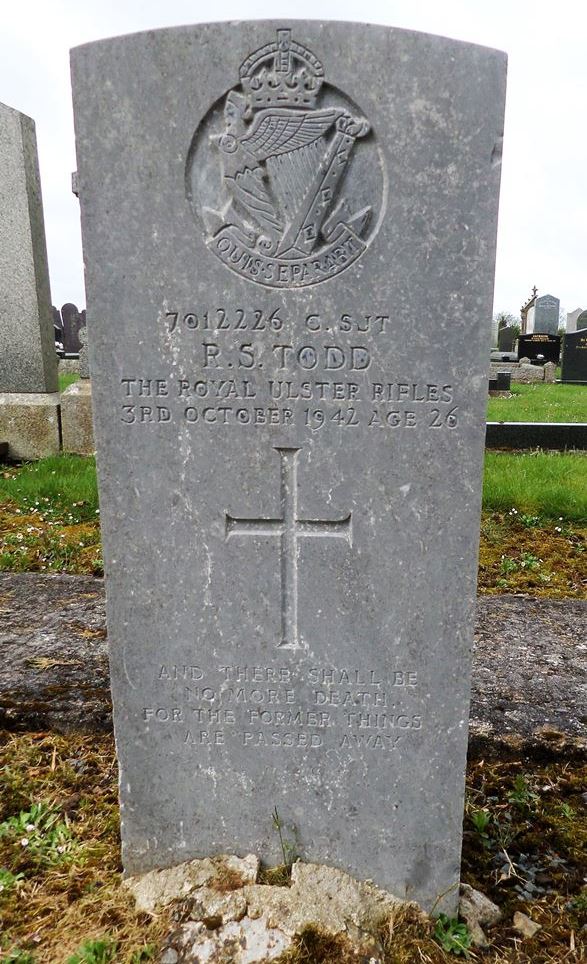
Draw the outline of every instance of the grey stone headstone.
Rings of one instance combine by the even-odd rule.
[[[587,310],[580,313],[577,319],[577,330],[582,330],[587,328]]]
[[[87,326],[80,328],[78,335],[80,343],[78,372],[81,378],[89,378],[90,376],[87,339]]]
[[[61,313],[63,324],[63,338],[64,350],[69,353],[79,353],[81,345],[79,336],[79,332],[83,324],[83,318],[76,305],[71,303],[67,303],[62,306]]]
[[[283,861],[271,814],[276,806],[288,838],[303,857],[331,863],[436,909],[455,910],[458,894],[472,627],[475,595],[505,65],[500,52],[425,35],[367,25],[294,21],[209,25],[150,32],[88,45],[72,51],[73,80],[95,422],[99,462],[116,730],[120,763],[124,865],[131,874],[218,852],[256,853],[270,864]]]
[[[498,347],[501,352],[509,352],[513,351],[518,333],[518,330],[512,326],[506,326],[499,329],[498,336]]]
[[[573,311],[566,314],[566,333],[572,333],[581,327],[587,327],[587,312],[584,312],[582,308],[578,308]],[[578,322],[583,313],[585,316],[585,325],[579,325]]]
[[[547,294],[536,299],[534,315],[534,325],[533,329],[534,333],[542,333],[556,335],[559,328],[560,299]]]
[[[40,182],[34,121],[27,116],[0,103],[0,393],[48,393],[57,391],[57,367]]]

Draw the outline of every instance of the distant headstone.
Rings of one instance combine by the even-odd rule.
[[[557,335],[559,327],[560,300],[548,294],[536,298],[534,310],[533,333],[543,333]]]
[[[424,905],[453,912],[457,904],[472,632],[484,445],[488,331],[470,320],[491,314],[499,170],[495,159],[503,124],[505,56],[489,49],[411,32],[357,24],[261,21],[176,28],[102,41],[73,50],[73,84],[105,560],[108,578],[112,682],[121,773],[123,860],[131,874],[218,852],[256,853],[271,865],[283,860],[272,817],[275,807],[299,855],[334,864]],[[453,239],[467,223],[467,258]]]
[[[573,311],[566,314],[566,332],[571,333],[582,327],[587,327],[587,311],[584,312],[582,308],[578,308]],[[584,324],[578,326],[578,321],[582,314],[584,317]]]
[[[520,335],[518,342],[518,357],[521,359],[526,358],[533,362],[553,362],[558,365],[560,355],[560,351],[561,337],[557,335],[546,334],[542,333],[534,333],[529,335]]]
[[[561,382],[576,382],[587,384],[587,328],[571,333],[567,333],[563,339],[563,351],[561,365]]]
[[[502,352],[513,352],[517,336],[518,336],[519,330],[513,326],[504,326],[498,330],[498,349]]]
[[[587,310],[581,312],[577,319],[577,330],[582,330],[587,328]]]
[[[64,350],[68,353],[79,353],[81,345],[79,337],[79,332],[84,323],[84,319],[75,304],[67,303],[62,306],[61,313],[63,325],[63,340]]]
[[[78,335],[80,343],[79,360],[79,373],[81,378],[90,378],[88,353],[87,338],[87,327],[80,328]]]
[[[0,103],[0,393],[51,393],[57,391],[57,368],[40,183],[34,120]]]

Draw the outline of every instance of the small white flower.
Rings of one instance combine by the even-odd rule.
[[[556,532],[562,532],[562,528],[558,526],[556,526],[555,529]]]
[[[28,846],[29,841],[28,838],[25,837],[20,840],[20,844],[23,848],[24,847]]]
[[[30,824],[30,823],[25,826],[25,830],[29,833],[33,832],[35,829],[35,828],[34,824]]]

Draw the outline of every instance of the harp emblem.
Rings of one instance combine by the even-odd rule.
[[[369,123],[345,97],[324,83],[323,65],[309,49],[292,39],[290,29],[279,29],[275,42],[268,43],[251,54],[240,66],[240,84],[227,93],[200,132],[196,131],[188,162],[188,193],[204,220],[206,245],[226,266],[251,281],[271,287],[296,288],[325,281],[349,267],[366,250],[375,222],[372,199],[366,195],[366,183],[359,183],[366,161],[355,163],[360,151],[376,152]],[[217,166],[216,187],[210,192],[210,176],[199,169]],[[206,203],[211,192],[215,203]]]

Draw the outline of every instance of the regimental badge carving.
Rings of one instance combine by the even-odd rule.
[[[346,96],[325,82],[323,65],[309,49],[292,39],[290,29],[277,30],[277,39],[254,51],[240,66],[240,83],[211,108],[194,135],[187,162],[187,193],[203,225],[207,247],[229,268],[253,282],[272,287],[300,287],[322,282],[345,270],[363,254],[375,234],[383,209],[383,171],[370,122]]]

